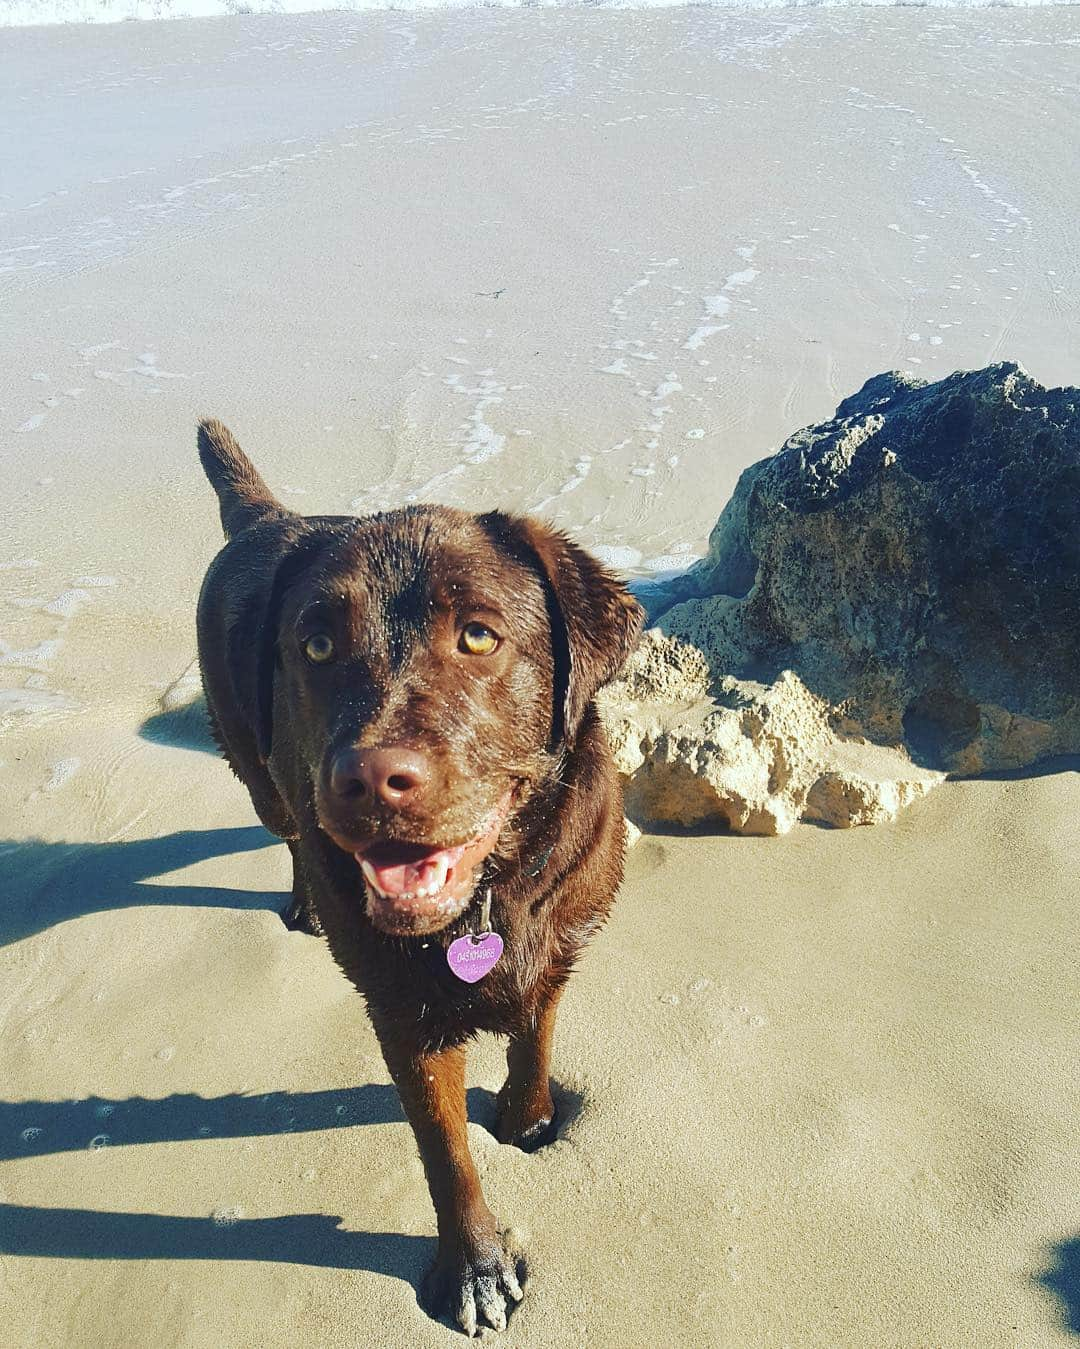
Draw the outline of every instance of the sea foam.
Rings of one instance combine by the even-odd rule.
[[[426,10],[451,10],[477,8],[584,8],[579,0],[455,0],[339,0],[335,3],[316,3],[312,0],[0,0],[0,27],[80,23],[106,23],[133,20],[151,20],[259,14],[293,14],[335,10],[355,12],[388,11],[399,13]],[[879,7],[956,8],[1031,7],[1061,4],[1068,0],[704,0],[710,7],[741,10],[837,7]],[[589,9],[655,9],[681,7],[687,0],[589,0]]]

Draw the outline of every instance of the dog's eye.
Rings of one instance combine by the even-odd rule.
[[[326,663],[332,659],[335,653],[335,648],[333,640],[327,633],[315,633],[304,642],[303,648],[305,655],[310,662],[316,664]]]
[[[499,645],[499,637],[490,629],[483,624],[474,622],[466,625],[462,630],[459,645],[460,649],[470,654],[483,656],[493,653]]]

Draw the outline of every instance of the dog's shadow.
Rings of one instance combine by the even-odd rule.
[[[209,1217],[196,1217],[0,1203],[0,1255],[74,1259],[205,1259],[270,1262],[366,1271],[399,1278],[410,1284],[422,1303],[423,1277],[435,1255],[435,1238],[387,1232],[348,1231],[339,1217],[315,1212],[249,1219],[237,1210],[221,1210]],[[329,1090],[207,1097],[180,1093],[159,1099],[87,1097],[81,1100],[0,1102],[0,1161],[151,1143],[277,1135],[405,1122],[396,1090],[387,1083]],[[492,1091],[476,1087],[468,1091],[468,1117],[490,1130],[494,1127],[496,1097]]]
[[[52,842],[35,839],[0,841],[0,945],[18,941],[62,922],[96,912],[146,905],[222,907],[281,911],[289,899],[285,893],[235,890],[218,886],[153,884],[155,878],[211,858],[258,850],[280,842],[259,825],[229,828],[181,831],[156,838],[107,843]]]
[[[189,702],[155,712],[145,720],[139,730],[140,737],[152,743],[169,747],[203,751],[218,756],[221,752],[213,737],[210,727],[209,715],[205,698],[200,692]]]
[[[1060,1299],[1062,1321],[1066,1330],[1080,1338],[1080,1235],[1063,1241],[1052,1248],[1052,1261],[1049,1268],[1038,1276],[1038,1281]]]
[[[271,1136],[406,1122],[397,1091],[391,1084],[373,1084],[306,1092],[235,1093],[209,1098],[192,1093],[178,1093],[160,1098],[131,1097],[116,1100],[98,1096],[56,1101],[0,1101],[0,1162],[111,1146]],[[495,1092],[475,1086],[467,1091],[468,1118],[494,1134],[497,1109]],[[562,1129],[581,1111],[581,1095],[553,1084]]]
[[[231,1209],[206,1217],[25,1206],[0,1203],[0,1255],[76,1259],[206,1259],[274,1262],[368,1271],[401,1278],[417,1289],[435,1251],[434,1239],[393,1233],[344,1230],[339,1217],[316,1212],[250,1219]],[[352,1088],[303,1093],[279,1092],[206,1098],[191,1094],[118,1100],[95,1097],[65,1101],[0,1102],[0,1159],[158,1142],[273,1135],[404,1121],[396,1091],[389,1085],[371,1084]]]
[[[283,911],[289,900],[287,893],[237,890],[219,886],[154,884],[156,878],[213,858],[254,851],[280,843],[259,825],[230,828],[180,831],[155,838],[105,843],[48,841],[34,838],[0,841],[0,946],[21,940],[62,922],[92,913],[138,906],[192,906]],[[189,704],[157,713],[142,723],[139,735],[152,743],[218,754],[209,727],[205,701],[200,695]]]
[[[363,1270],[399,1278],[418,1290],[436,1249],[434,1239],[397,1233],[344,1230],[339,1217],[316,1213],[293,1214],[268,1218],[242,1218],[227,1212],[208,1218],[0,1204],[0,1254],[75,1259],[149,1260],[184,1259],[276,1262],[329,1268]]]

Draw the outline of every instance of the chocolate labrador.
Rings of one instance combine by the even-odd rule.
[[[323,934],[337,963],[362,994],[418,1145],[437,1217],[439,1249],[425,1288],[429,1305],[449,1312],[466,1332],[505,1327],[508,1305],[522,1298],[517,1269],[483,1197],[466,1138],[465,1044],[481,1030],[508,1036],[508,1074],[497,1100],[497,1137],[529,1151],[553,1138],[556,1122],[549,1082],[549,1056],[558,1000],[582,948],[604,921],[621,879],[625,838],[620,784],[592,699],[614,677],[641,633],[643,611],[617,580],[566,536],[535,520],[496,512],[476,515],[440,506],[414,506],[368,517],[299,516],[278,503],[225,426],[209,420],[199,427],[199,457],[219,499],[226,544],[208,568],[198,607],[199,657],[212,726],[227,761],[247,788],[263,825],[288,843],[293,861],[292,925]]]

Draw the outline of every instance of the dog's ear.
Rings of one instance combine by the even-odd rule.
[[[226,631],[226,664],[234,708],[253,735],[259,759],[266,763],[273,748],[273,707],[275,670],[280,662],[278,643],[281,608],[287,591],[327,548],[330,539],[324,532],[307,528],[299,521],[284,530],[274,557],[262,556],[236,560],[253,582],[234,605]]]
[[[291,514],[275,498],[260,475],[227,428],[215,419],[203,419],[198,426],[198,452],[205,472],[218,497],[223,530],[227,538],[232,538],[250,526],[270,518],[283,518]]]
[[[554,694],[553,743],[575,741],[583,716],[599,688],[614,679],[637,643],[644,625],[645,612],[623,584],[591,555],[558,530],[537,520],[494,513],[483,518],[505,542],[518,545],[511,550],[524,554],[544,580],[549,613],[554,664]]]

